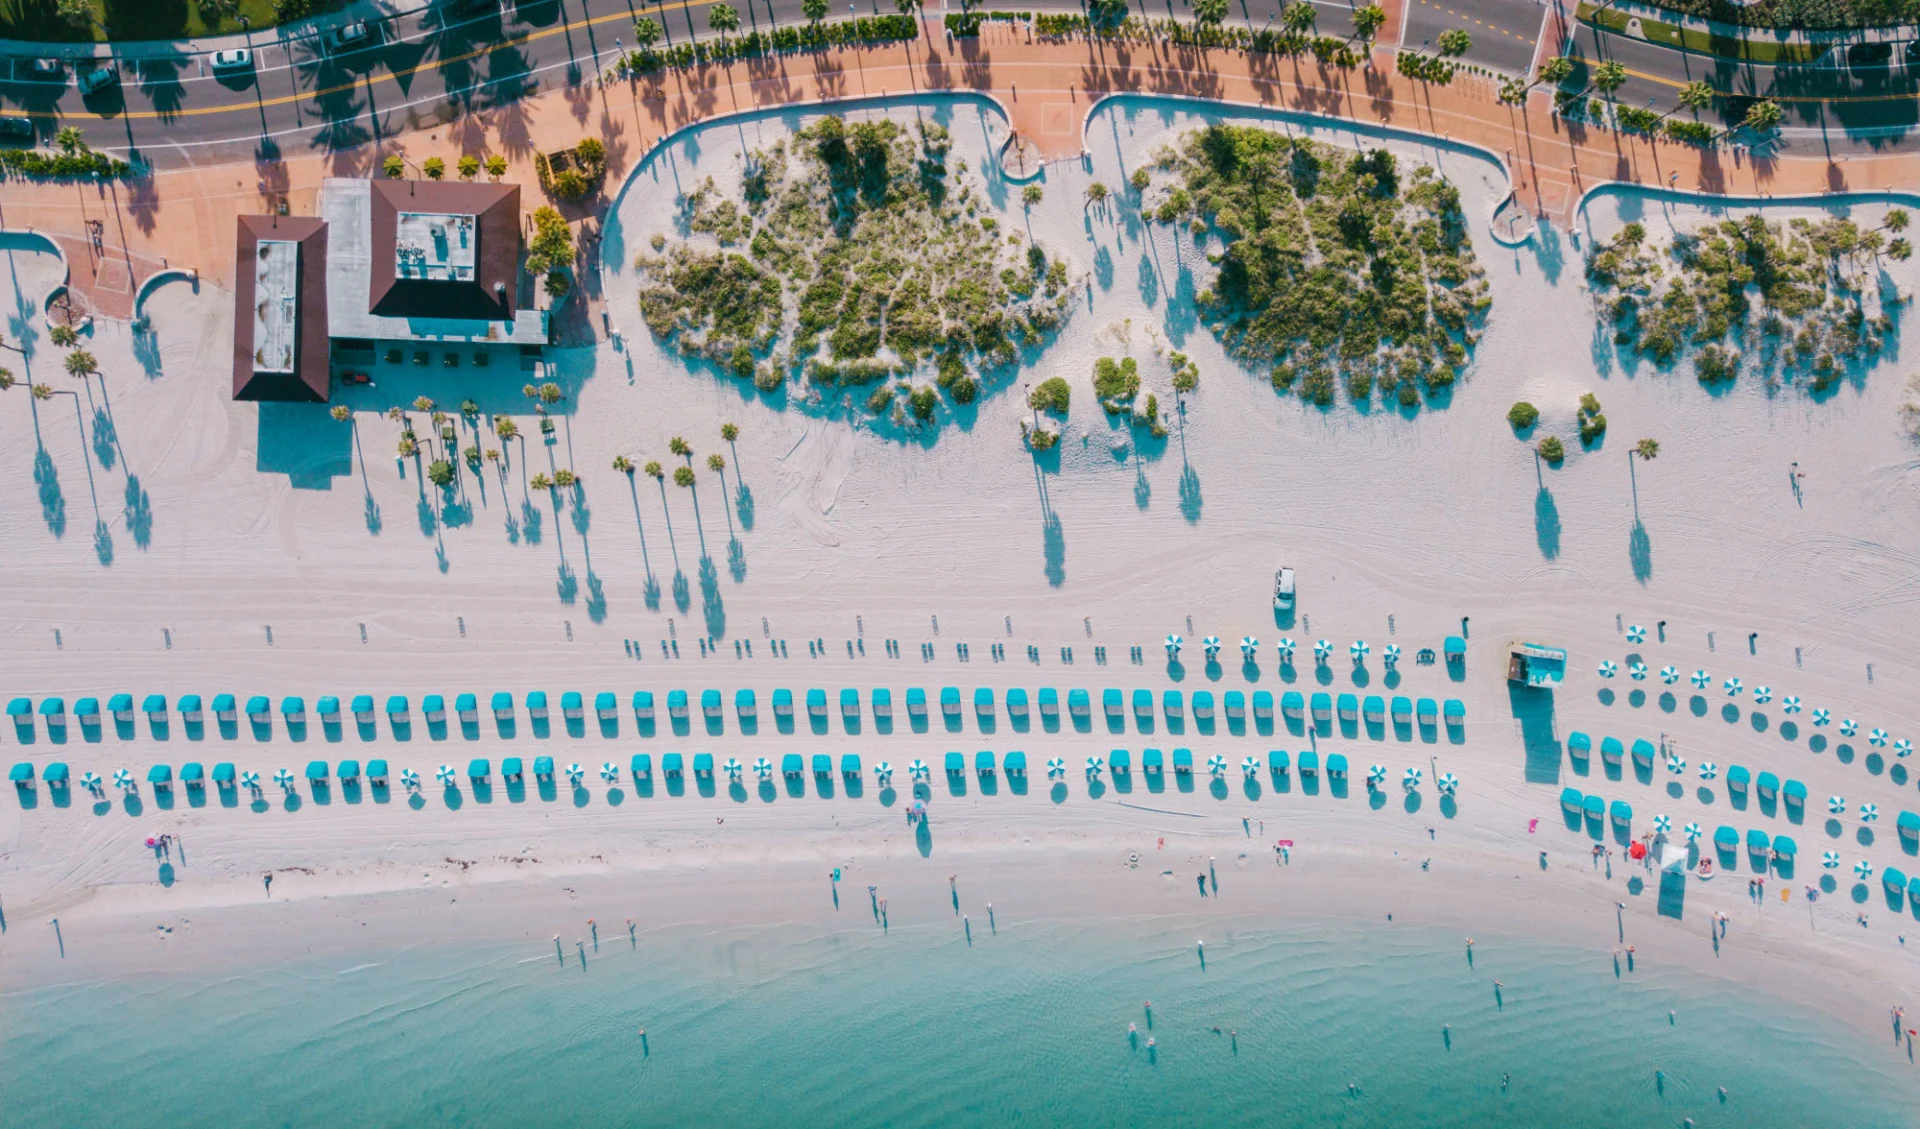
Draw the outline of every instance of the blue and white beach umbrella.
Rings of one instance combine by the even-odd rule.
[[[1704,780],[1711,780],[1717,777],[1718,766],[1714,762],[1709,761],[1700,763],[1698,769],[1699,777]]]
[[[1617,674],[1617,664],[1610,660],[1604,660],[1599,663],[1598,669],[1598,673],[1601,677],[1611,679]]]
[[[1691,677],[1692,682],[1695,687],[1704,689],[1711,683],[1712,679],[1711,675],[1703,669],[1697,669]]]
[[[619,768],[609,761],[603,763],[600,769],[600,775],[604,781],[611,783],[617,781],[619,776]]]
[[[1812,714],[1812,722],[1817,727],[1825,727],[1831,723],[1831,714],[1826,708],[1816,708]]]
[[[1851,737],[1857,735],[1857,722],[1851,718],[1843,718],[1839,724],[1841,733],[1845,736]]]
[[[1682,758],[1677,755],[1670,755],[1667,762],[1667,766],[1670,772],[1676,775],[1681,773],[1685,770],[1687,762]]]
[[[1221,640],[1216,636],[1207,636],[1203,641],[1203,647],[1210,658],[1214,655],[1222,648]]]
[[[774,768],[772,763],[767,757],[759,757],[754,763],[754,771],[764,780],[772,775]]]
[[[890,783],[893,772],[891,765],[885,761],[881,761],[875,767],[875,776],[877,781],[883,785]]]
[[[741,776],[743,769],[742,764],[736,758],[730,757],[723,766],[723,770],[728,774],[730,778],[737,780]]]
[[[1840,854],[1836,851],[1829,850],[1823,853],[1823,866],[1828,869],[1834,869],[1840,866],[1842,860]]]
[[[1447,795],[1452,795],[1456,793],[1459,782],[1457,777],[1453,773],[1449,772],[1443,774],[1437,779],[1436,784],[1440,791]]]
[[[1737,677],[1729,677],[1724,682],[1725,693],[1730,697],[1737,696],[1742,692],[1743,686],[1741,679]]]
[[[454,783],[455,777],[455,771],[450,765],[442,764],[437,768],[436,777],[442,785],[450,785]],[[276,781],[280,780],[280,774],[276,774]]]
[[[1241,767],[1244,775],[1251,777],[1257,775],[1259,768],[1259,762],[1252,756],[1248,756],[1243,759]]]
[[[1765,704],[1771,701],[1772,695],[1772,691],[1770,686],[1763,685],[1755,688],[1753,692],[1753,699],[1756,704]]]
[[[1410,790],[1418,787],[1424,774],[1418,768],[1408,767],[1403,774],[1403,786]]]
[[[1259,643],[1255,637],[1248,635],[1241,640],[1240,645],[1244,657],[1250,661],[1256,656]]]
[[[282,768],[275,773],[274,781],[285,789],[291,790],[295,780],[295,775],[290,769]]]
[[[1795,695],[1787,695],[1782,700],[1782,709],[1784,713],[1793,714],[1801,712],[1802,707],[1801,699]]]
[[[1182,638],[1176,634],[1168,634],[1164,645],[1169,656],[1177,656],[1181,651],[1183,644]]]
[[[81,786],[88,791],[97,794],[100,790],[102,782],[100,777],[90,770],[82,775],[80,782]]]
[[[565,771],[570,780],[575,786],[579,785],[586,771],[577,762],[568,764]],[[442,766],[442,772],[446,773],[452,771],[445,766]]]
[[[1702,829],[1700,824],[1696,822],[1688,822],[1682,831],[1690,843],[1696,841],[1702,836]]]
[[[1056,756],[1048,760],[1047,765],[1049,776],[1057,777],[1063,775],[1065,771],[1065,762],[1063,758]]]
[[[1374,764],[1370,766],[1368,777],[1370,784],[1378,784],[1383,783],[1388,773],[1387,767],[1379,764]]]
[[[1396,665],[1401,653],[1400,647],[1396,644],[1388,644],[1383,651],[1383,663],[1390,667]]]
[[[1646,632],[1643,626],[1636,624],[1628,627],[1626,632],[1626,636],[1629,641],[1636,644],[1645,642]]]
[[[929,774],[929,768],[925,762],[917,758],[909,764],[909,773],[917,780],[925,780]]]
[[[1662,681],[1669,685],[1677,683],[1680,676],[1679,670],[1671,664],[1663,667],[1660,673]]]
[[[1837,795],[1829,797],[1828,804],[1830,813],[1835,815],[1844,814],[1847,808],[1847,802],[1845,798]]]
[[[1890,739],[1889,733],[1882,728],[1876,727],[1869,734],[1869,743],[1878,747],[1886,747]]]
[[[405,789],[416,789],[420,783],[420,777],[415,770],[409,768],[401,770],[400,779]],[[249,786],[257,786],[257,774],[247,774],[254,776]]]
[[[1291,637],[1283,637],[1277,644],[1277,650],[1281,660],[1290,663],[1295,653],[1296,643]]]
[[[1097,777],[1102,771],[1104,767],[1102,760],[1097,756],[1091,755],[1086,758],[1085,771],[1089,777]]]
[[[133,785],[134,779],[133,774],[125,768],[115,769],[113,776],[113,782],[118,788],[126,789]]]
[[[1227,766],[1227,762],[1223,755],[1215,754],[1209,758],[1208,765],[1210,773],[1216,776],[1221,775],[1225,770]]]
[[[1866,860],[1861,860],[1855,864],[1853,869],[1855,874],[1862,879],[1867,879],[1871,877],[1874,871],[1872,864]]]
[[[1631,678],[1637,681],[1646,679],[1648,675],[1648,668],[1644,662],[1636,660],[1629,664],[1629,674]]]
[[[1862,822],[1875,822],[1878,818],[1878,812],[1876,803],[1868,802],[1860,805],[1858,809],[1858,816]]]
[[[1330,656],[1333,650],[1333,645],[1329,640],[1322,638],[1316,642],[1315,647],[1316,659],[1324,663]]]
[[[1356,640],[1350,646],[1350,655],[1356,664],[1362,662],[1370,652],[1369,645],[1363,640]]]
[[[1911,740],[1903,738],[1893,742],[1893,751],[1897,757],[1907,757],[1912,754],[1913,748]]]
[[[1665,834],[1671,831],[1671,822],[1670,817],[1664,814],[1659,814],[1654,816],[1653,825],[1655,832],[1659,834]]]

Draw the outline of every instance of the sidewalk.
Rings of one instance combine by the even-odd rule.
[[[1550,97],[1537,89],[1524,107],[1501,105],[1494,82],[1465,78],[1443,88],[1416,83],[1395,73],[1391,48],[1376,49],[1371,68],[1343,72],[1304,61],[1134,43],[1029,40],[1024,28],[988,25],[980,39],[946,44],[929,12],[929,38],[884,47],[771,57],[740,64],[553,91],[351,149],[295,155],[264,170],[251,163],[171,169],[130,184],[10,183],[0,217],[9,229],[33,228],[61,237],[84,238],[90,218],[104,223],[103,259],[123,261],[131,278],[109,269],[115,293],[86,294],[104,314],[126,316],[121,284],[136,292],[150,262],[196,268],[209,283],[230,286],[235,214],[264,212],[279,198],[297,215],[313,215],[318,184],[327,176],[375,176],[385,155],[453,160],[463,153],[500,153],[510,158],[507,180],[521,184],[527,210],[544,203],[531,165],[535,151],[598,135],[608,145],[609,171],[603,197],[560,209],[573,221],[599,215],[660,142],[687,127],[733,114],[928,92],[976,92],[995,101],[1017,132],[1052,162],[1078,158],[1088,109],[1107,94],[1164,95],[1346,119],[1360,130],[1421,134],[1479,148],[1507,164],[1518,201],[1534,216],[1570,225],[1582,194],[1610,182],[1750,198],[1883,191],[1920,181],[1920,152],[1828,157],[1814,140],[1782,139],[1770,155],[1691,148],[1562,121],[1551,114]]]

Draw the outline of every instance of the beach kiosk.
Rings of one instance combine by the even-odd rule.
[[[1508,680],[1531,688],[1550,689],[1562,683],[1567,661],[1567,653],[1564,649],[1524,642],[1511,644],[1508,672]],[[1454,661],[1452,647],[1455,640],[1450,637],[1448,641],[1450,663]],[[1464,642],[1460,653],[1464,662]]]

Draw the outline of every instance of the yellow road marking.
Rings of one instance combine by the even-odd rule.
[[[364,76],[365,83],[391,83],[422,71],[484,57],[498,50],[565,33],[571,30],[622,20],[632,23],[633,15],[613,13],[595,18],[544,29],[463,53],[413,65],[402,70]],[[171,119],[223,113],[246,112],[319,98],[360,88],[363,79],[306,92],[261,99],[250,102],[186,108],[170,111],[143,111],[127,110],[108,118],[103,115],[91,115],[105,120],[132,119]],[[717,0],[675,0],[653,6],[651,10],[663,12],[682,10],[711,4]],[[27,117],[58,119],[77,116],[56,111],[21,111]]]

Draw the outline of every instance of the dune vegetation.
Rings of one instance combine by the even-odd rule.
[[[954,404],[969,404],[981,394],[983,376],[1012,367],[1024,350],[1042,345],[1067,319],[1068,265],[1017,227],[1010,231],[968,178],[964,162],[949,163],[948,131],[928,121],[911,128],[886,119],[850,123],[828,115],[795,134],[792,143],[752,154],[737,200],[706,182],[679,201],[687,239],[673,243],[656,236],[653,253],[639,255],[641,313],[655,336],[771,393],[792,381],[810,398],[821,402],[854,387],[879,385],[861,396],[866,409],[908,427],[934,420],[942,391]]]
[[[1159,152],[1151,172],[1132,180],[1146,215],[1159,223],[1184,225],[1207,247],[1216,236],[1225,246],[1208,257],[1219,269],[1212,285],[1197,297],[1202,314],[1230,353],[1249,366],[1269,371],[1274,387],[1324,407],[1333,404],[1341,387],[1353,404],[1370,404],[1376,389],[1409,410],[1451,386],[1468,364],[1491,302],[1484,270],[1473,253],[1457,190],[1424,164],[1408,171],[1385,149],[1356,153],[1258,127],[1217,124],[1188,133],[1177,147]]]

